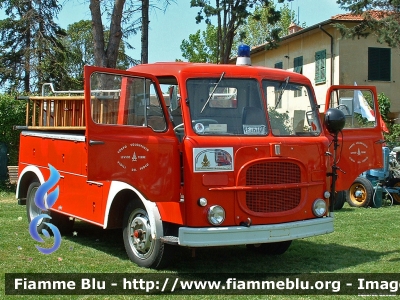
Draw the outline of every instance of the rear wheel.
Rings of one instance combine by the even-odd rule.
[[[163,243],[160,239],[160,233],[156,232],[154,238],[152,235],[152,229],[147,211],[141,207],[137,207],[135,202],[131,202],[127,207],[124,214],[123,225],[123,235],[124,245],[129,258],[140,267],[155,268],[160,268],[166,265],[166,252],[169,248],[167,244]]]
[[[355,207],[367,207],[370,203],[372,199],[374,191],[372,184],[369,180],[363,177],[358,177],[353,183],[350,187],[347,193],[347,201],[350,206]]]
[[[41,233],[43,229],[47,229],[46,223],[50,223],[56,226],[61,233],[66,233],[71,231],[74,223],[74,219],[56,212],[48,210],[43,210],[36,206],[35,201],[35,196],[39,187],[40,187],[40,183],[36,181],[33,181],[28,188],[26,205],[28,222],[30,223],[33,219],[41,214],[47,214],[52,218],[44,218],[38,221],[37,226],[37,231]]]
[[[35,196],[38,189],[40,185],[40,183],[36,181],[34,181],[29,185],[27,193],[26,205],[27,217],[29,223],[31,223],[33,219],[40,215],[41,214],[47,214],[47,211],[44,211],[37,207],[35,203]],[[42,219],[37,222],[37,231],[40,232],[47,227],[44,223],[49,221],[49,219]]]
[[[394,198],[392,199],[398,204],[400,204],[400,179],[398,178],[394,178],[389,181],[388,186],[389,187],[399,188],[399,193],[393,193],[389,194]]]
[[[271,243],[253,244],[247,244],[246,247],[249,250],[264,254],[271,255],[280,255],[286,252],[290,246],[292,242],[291,240],[287,241]]]

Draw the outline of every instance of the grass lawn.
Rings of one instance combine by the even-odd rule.
[[[204,273],[232,273],[237,276],[244,273],[388,273],[400,273],[400,205],[383,207],[378,209],[351,208],[346,203],[343,209],[335,213],[335,233],[301,240],[295,240],[287,252],[280,256],[266,256],[249,252],[244,246],[197,249],[194,258],[191,249],[176,247],[175,256],[176,262],[166,269],[161,271],[140,268],[128,260],[123,244],[121,230],[106,230],[81,222],[76,222],[74,229],[76,235],[63,236],[61,246],[57,251],[49,255],[41,254],[34,246],[40,243],[33,240],[29,234],[25,206],[18,206],[13,194],[0,191],[0,267],[2,274],[0,281],[0,297],[8,298],[39,299],[34,296],[4,296],[4,273],[36,273],[40,272],[61,273],[158,273],[165,272],[178,274],[187,273],[203,273],[200,279],[204,279]],[[56,296],[41,296],[40,299],[133,299],[133,296]],[[171,294],[156,297],[161,299],[194,298],[221,299],[227,296],[178,296]],[[232,296],[228,298],[265,299],[266,296]],[[297,299],[328,298],[333,296],[292,296]],[[274,300],[289,296],[267,296]],[[352,299],[358,296],[339,296],[343,299]],[[142,299],[153,296],[135,296]]]

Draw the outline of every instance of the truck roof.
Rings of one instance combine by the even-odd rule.
[[[262,78],[274,80],[282,80],[289,76],[291,81],[312,85],[308,78],[301,74],[294,72],[280,69],[257,66],[249,66],[229,64],[190,63],[186,62],[158,62],[160,63],[143,64],[132,67],[127,71],[149,73],[157,77],[164,77],[173,76],[178,77],[182,76],[186,78],[195,77],[212,76],[219,77],[224,71],[226,76],[249,78]]]

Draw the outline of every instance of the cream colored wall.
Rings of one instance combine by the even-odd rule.
[[[376,86],[378,94],[383,92],[391,101],[391,112],[395,113],[400,111],[400,67],[400,50],[397,48],[391,48],[391,81],[387,82],[383,81],[372,81],[368,80],[368,47],[389,48],[387,45],[376,42],[375,36],[371,36],[366,39],[364,38],[352,40],[350,39],[340,41],[340,47],[339,51],[340,60],[340,64],[339,68],[340,72],[340,83],[353,85],[355,81],[359,85],[371,85]]]
[[[275,63],[282,61],[283,63],[283,69],[293,71],[294,58],[296,57],[303,56],[303,74],[310,79],[315,91],[318,103],[322,105],[325,103],[325,96],[327,88],[331,83],[331,66],[330,62],[331,54],[330,37],[319,29],[314,30],[292,39],[283,41],[277,49],[265,51],[251,56],[252,64],[270,67],[274,67]],[[315,52],[316,52],[322,50],[326,50],[326,83],[315,85]],[[338,80],[333,77],[334,82]]]
[[[269,67],[274,67],[275,63],[283,61],[283,69],[293,70],[293,61],[295,57],[303,56],[303,75],[309,78],[314,88],[318,104],[325,105],[326,91],[331,84],[348,84],[353,85],[355,81],[359,85],[376,85],[378,93],[382,92],[391,99],[391,112],[400,112],[400,68],[395,67],[400,65],[400,49],[392,49],[392,62],[391,67],[392,75],[391,82],[386,82],[368,81],[368,47],[387,47],[376,42],[374,35],[366,39],[342,39],[339,31],[330,25],[326,25],[322,27],[334,37],[333,66],[333,77],[331,81],[331,65],[330,61],[332,56],[331,52],[330,37],[318,28],[287,40],[282,41],[279,47],[275,49],[261,52],[251,56],[252,64]],[[326,49],[326,82],[323,84],[315,84],[315,52]]]

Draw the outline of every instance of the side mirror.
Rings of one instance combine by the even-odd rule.
[[[325,116],[325,122],[324,122],[326,127],[331,134],[336,134],[340,132],[344,127],[345,123],[345,117],[344,112],[339,109],[335,108],[331,108],[326,111]]]

